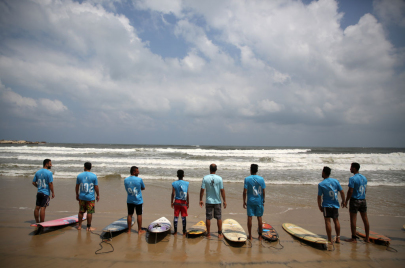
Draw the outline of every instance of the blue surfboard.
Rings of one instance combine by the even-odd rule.
[[[126,229],[128,229],[127,218],[127,216],[120,218],[119,220],[115,221],[107,226],[101,231],[105,232],[117,232],[122,231]],[[134,218],[132,218],[132,222],[131,226],[135,224]]]

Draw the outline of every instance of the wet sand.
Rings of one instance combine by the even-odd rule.
[[[34,235],[34,228],[29,226],[34,222],[33,210],[35,203],[36,188],[31,185],[31,178],[9,178],[1,177],[0,182],[0,228],[2,235],[2,241],[0,245],[0,262],[2,267],[95,267],[164,266],[169,267],[190,266],[194,267],[223,266],[241,267],[246,266],[263,267],[270,264],[274,267],[352,267],[405,267],[405,230],[401,229],[405,222],[404,205],[402,195],[403,189],[391,187],[382,189],[374,187],[369,190],[368,196],[370,210],[369,217],[371,230],[386,235],[392,239],[391,246],[399,252],[387,251],[385,246],[360,242],[356,244],[344,242],[336,246],[334,251],[322,250],[300,242],[285,232],[280,225],[285,222],[291,222],[320,235],[326,238],[326,233],[322,214],[317,209],[316,200],[317,186],[268,186],[266,198],[265,212],[263,219],[273,225],[279,234],[282,247],[276,243],[262,243],[257,240],[257,222],[254,218],[253,231],[254,240],[249,244],[239,247],[229,245],[226,241],[218,240],[216,223],[213,219],[211,240],[201,237],[192,239],[184,237],[180,232],[176,237],[169,234],[159,236],[155,245],[155,236],[146,234],[138,236],[135,223],[131,234],[119,233],[112,238],[114,253],[94,254],[99,248],[101,230],[110,223],[126,215],[126,195],[122,180],[100,180],[100,202],[96,203],[96,212],[93,217],[92,226],[97,229],[94,234],[70,226],[56,229],[46,229],[43,234]],[[170,206],[170,181],[145,181],[143,227],[147,227],[150,222],[163,216],[173,221],[173,211]],[[74,192],[75,180],[67,180],[54,181],[56,196],[47,209],[46,220],[50,220],[77,214],[78,208]],[[228,205],[227,209],[223,209],[223,219],[232,218],[238,221],[247,233],[246,212],[242,207],[242,184],[228,183],[225,185]],[[188,226],[205,219],[205,209],[198,206],[199,183],[191,183],[189,216],[187,220]],[[341,239],[350,237],[349,216],[347,209],[340,209]],[[383,199],[393,203],[393,209],[384,209]],[[104,243],[101,253],[113,249]],[[178,230],[183,229],[180,220]],[[358,226],[363,226],[359,217]]]

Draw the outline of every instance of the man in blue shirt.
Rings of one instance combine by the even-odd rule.
[[[214,218],[217,219],[218,233],[218,238],[223,238],[222,230],[221,207],[221,197],[222,195],[224,209],[226,209],[227,204],[226,202],[225,191],[223,186],[223,182],[221,177],[215,174],[217,170],[216,164],[210,164],[210,175],[205,176],[203,179],[201,188],[200,193],[200,199],[199,203],[201,208],[204,206],[203,197],[205,189],[206,191],[206,217],[207,233],[207,237],[210,237],[210,227],[211,221],[214,213]]]
[[[323,181],[318,184],[318,196],[317,198],[319,210],[323,213],[324,217],[326,230],[329,243],[333,244],[332,238],[332,234],[331,223],[330,218],[332,218],[335,226],[336,236],[336,243],[340,243],[340,224],[338,218],[339,215],[338,210],[340,207],[338,197],[338,192],[340,193],[342,200],[342,208],[345,204],[345,197],[344,192],[340,184],[336,179],[330,178],[331,169],[326,166],[323,168],[322,175]]]
[[[132,166],[130,170],[131,176],[127,177],[124,181],[125,190],[127,191],[127,205],[128,215],[127,219],[128,229],[128,233],[132,232],[131,231],[132,223],[132,216],[136,210],[137,217],[138,231],[138,235],[145,233],[146,231],[142,229],[142,224],[143,202],[142,191],[145,190],[145,186],[143,180],[138,177],[139,173],[138,167]]]
[[[36,223],[45,222],[45,211],[47,206],[49,206],[50,196],[50,192],[52,192],[52,198],[55,197],[53,185],[53,175],[51,171],[52,163],[50,159],[45,159],[43,162],[43,168],[36,172],[32,182],[33,185],[38,188],[36,200],[36,206],[34,211],[34,215]]]
[[[77,177],[75,192],[76,190],[76,200],[79,201],[78,226],[78,230],[81,230],[82,224],[83,215],[87,210],[87,231],[91,231],[96,229],[91,227],[92,220],[92,216],[95,212],[95,199],[99,202],[100,197],[99,192],[98,181],[97,177],[94,173],[90,172],[92,166],[90,162],[86,162],[84,165],[84,172],[80,173]],[[98,195],[95,197],[95,192]]]
[[[258,220],[259,234],[259,240],[262,240],[262,218],[264,210],[265,194],[265,190],[266,186],[264,180],[261,176],[255,175],[258,171],[258,164],[251,164],[250,171],[251,176],[245,178],[244,182],[243,199],[243,208],[247,209],[248,223],[248,231],[249,235],[247,239],[252,240],[252,236],[251,232],[252,226],[252,217],[256,216]],[[245,201],[247,196],[247,202]]]
[[[365,242],[369,243],[369,223],[367,215],[366,191],[367,183],[367,178],[359,173],[360,164],[354,162],[351,165],[350,171],[354,174],[349,180],[349,188],[347,194],[345,207],[347,208],[347,203],[350,199],[349,211],[350,215],[350,219],[352,238],[345,241],[352,242],[356,243],[357,236],[356,235],[356,230],[357,212],[360,212],[364,225],[366,234]]]
[[[189,197],[188,192],[189,182],[183,181],[184,175],[184,170],[178,170],[177,173],[178,180],[172,183],[171,206],[174,210],[174,230],[173,235],[177,235],[178,218],[181,212],[183,228],[183,235],[187,234],[186,233],[186,218],[188,215],[187,211],[189,206]]]

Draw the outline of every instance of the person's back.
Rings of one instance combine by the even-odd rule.
[[[34,180],[37,184],[38,189],[38,193],[42,193],[48,196],[50,195],[49,183],[53,182],[53,175],[51,171],[47,169],[43,168],[42,168],[35,173]]]
[[[262,205],[263,203],[263,196],[262,191],[265,187],[265,183],[263,177],[256,175],[252,175],[250,176],[245,178],[245,189],[247,189],[247,205]]]
[[[366,198],[366,193],[367,181],[366,177],[359,173],[357,173],[349,179],[349,187],[354,189],[353,190],[352,198],[361,200]]]
[[[141,189],[145,187],[141,178],[134,176],[128,176],[124,181],[125,188],[127,192],[127,203],[131,203],[136,205],[143,204],[142,190]]]
[[[323,198],[322,207],[339,208],[340,208],[340,206],[338,198],[338,191],[339,193],[342,189],[342,188],[338,180],[331,178],[328,177],[318,184],[318,189],[322,192],[318,192],[318,195],[323,195]]]
[[[215,174],[208,174],[210,175],[206,175],[203,179],[202,188],[206,190],[206,203],[209,204],[221,204],[221,197],[220,190],[223,189],[223,182],[221,177]]]

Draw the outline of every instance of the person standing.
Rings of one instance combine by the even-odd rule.
[[[210,232],[211,220],[213,217],[217,219],[218,233],[218,239],[223,237],[222,231],[221,204],[221,197],[222,195],[224,209],[226,209],[227,203],[226,204],[225,190],[224,190],[222,178],[216,174],[217,168],[216,164],[210,164],[210,175],[205,176],[203,179],[201,188],[200,193],[200,199],[199,203],[201,208],[204,206],[203,197],[206,189],[206,219],[207,233],[207,237],[211,237]]]
[[[186,233],[186,218],[188,215],[187,211],[189,207],[189,197],[188,192],[189,182],[183,181],[184,175],[184,170],[178,170],[177,173],[178,180],[172,183],[171,206],[174,210],[174,230],[173,235],[177,235],[178,218],[181,212],[183,231],[183,235],[187,234]],[[173,203],[173,198],[175,200]]]
[[[318,197],[317,195],[318,206],[320,210],[324,216],[325,226],[329,242],[333,245],[332,236],[332,232],[331,223],[330,219],[332,218],[335,226],[336,236],[335,243],[340,243],[340,225],[338,217],[339,216],[338,209],[340,208],[338,198],[338,192],[340,193],[342,200],[342,207],[346,206],[345,205],[345,195],[340,184],[338,180],[329,177],[332,170],[329,167],[325,166],[322,172],[323,181],[318,184]]]
[[[87,210],[87,226],[86,230],[89,231],[95,230],[96,229],[91,227],[92,220],[92,216],[95,212],[95,200],[99,201],[100,197],[99,192],[98,181],[97,177],[94,173],[90,172],[92,165],[89,161],[84,164],[84,171],[77,176],[75,192],[76,190],[76,200],[79,201],[79,208],[78,219],[79,223],[78,226],[78,230],[81,230],[82,224],[83,215]],[[95,198],[95,192],[98,195]]]
[[[369,243],[369,223],[367,215],[366,191],[367,183],[367,178],[359,173],[360,168],[360,164],[353,162],[350,168],[350,172],[354,174],[349,180],[349,187],[346,199],[345,206],[347,209],[347,204],[350,199],[349,207],[351,230],[352,238],[345,241],[352,242],[356,243],[357,236],[356,235],[356,230],[357,212],[360,212],[361,217],[363,221],[366,233],[365,242]]]
[[[252,241],[252,236],[251,232],[252,226],[252,217],[255,216],[257,217],[259,230],[259,235],[258,239],[262,241],[262,217],[264,212],[265,194],[265,190],[266,186],[263,177],[256,175],[258,171],[258,164],[251,164],[250,171],[251,176],[249,176],[244,179],[243,202],[243,206],[247,211],[248,221],[247,219],[248,231],[248,239]],[[247,202],[245,201],[247,196]]]
[[[53,183],[53,175],[51,171],[52,163],[50,159],[45,159],[43,162],[43,168],[36,172],[32,182],[33,185],[38,188],[36,199],[36,206],[34,211],[34,215],[36,223],[45,222],[45,211],[47,206],[49,206],[50,198],[50,192],[52,192],[52,199],[55,197]]]
[[[124,185],[127,192],[127,205],[128,215],[127,219],[128,229],[128,233],[131,233],[132,219],[134,212],[136,212],[137,218],[138,231],[138,235],[145,233],[146,231],[142,229],[142,224],[143,202],[142,191],[146,189],[142,178],[138,177],[139,173],[138,167],[132,166],[130,170],[131,176],[127,177],[124,181]]]

